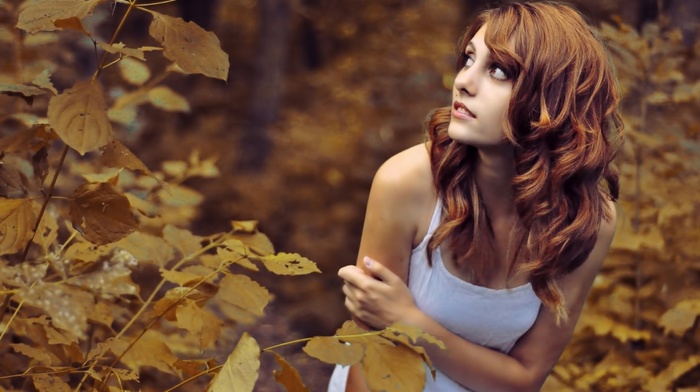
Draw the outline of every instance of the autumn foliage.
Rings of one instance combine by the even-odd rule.
[[[193,150],[185,160],[161,162],[151,169],[126,145],[142,117],[154,110],[176,113],[191,111],[189,100],[164,84],[165,79],[206,77],[226,81],[230,63],[216,36],[193,23],[157,11],[160,4],[128,0],[17,0],[0,2],[0,350],[0,391],[98,391],[179,390],[252,391],[260,381],[261,356],[270,355],[280,368],[272,375],[287,391],[305,391],[304,378],[276,349],[298,344],[306,354],[330,364],[360,364],[372,390],[420,391],[431,362],[416,342],[441,343],[407,325],[396,325],[380,331],[366,331],[348,321],[332,336],[309,337],[261,348],[248,326],[265,314],[274,295],[255,279],[258,273],[295,276],[320,272],[315,263],[298,254],[278,252],[255,221],[231,221],[228,231],[201,236],[189,231],[205,196],[187,183],[194,178],[214,179],[220,176],[216,161]],[[698,253],[698,203],[692,190],[700,189],[697,105],[700,98],[700,82],[688,72],[696,62],[680,34],[662,20],[639,31],[623,24],[600,27],[611,49],[625,96],[626,145],[618,161],[622,178],[619,227],[611,254],[596,282],[576,333],[543,390],[656,391],[696,391],[700,380],[700,314]],[[149,16],[148,35],[136,42],[120,42],[123,23],[137,12]],[[342,127],[319,113],[318,118],[295,112],[304,128],[289,131],[302,144],[311,128]],[[339,149],[362,137],[363,123],[355,120],[352,132],[321,141]],[[116,6],[123,18],[105,40],[94,18],[110,17]],[[95,57],[94,68],[83,73],[71,52],[87,48]],[[345,97],[343,112],[367,103],[370,87]],[[421,15],[409,9],[397,18],[412,26]],[[450,45],[435,47],[429,49],[450,57]],[[350,63],[338,68],[352,76],[357,72]],[[343,175],[331,170],[323,175],[333,180]],[[215,357],[214,350],[229,352],[228,357]],[[397,73],[405,64],[396,60]]]

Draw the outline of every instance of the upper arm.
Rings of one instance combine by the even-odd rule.
[[[544,381],[561,354],[572,335],[575,326],[594,280],[601,267],[610,247],[615,231],[616,222],[615,209],[610,201],[612,217],[609,221],[602,219],[596,243],[587,260],[578,268],[558,281],[558,285],[562,292],[569,318],[557,327],[555,313],[548,308],[542,306],[535,322],[528,332],[519,340],[509,354],[519,361],[529,372],[534,384],[541,385]]]
[[[364,268],[363,257],[368,256],[379,261],[406,282],[408,273],[408,263],[422,208],[432,191],[429,163],[424,145],[418,145],[402,152],[387,160],[379,169],[375,175],[370,192],[358,255],[357,264],[360,268]]]

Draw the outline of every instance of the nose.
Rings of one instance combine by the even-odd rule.
[[[471,96],[476,95],[478,88],[478,76],[476,70],[474,66],[470,67],[461,69],[455,77],[454,86],[460,93],[466,94]]]

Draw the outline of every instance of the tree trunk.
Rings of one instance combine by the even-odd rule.
[[[251,88],[247,118],[242,129],[242,135],[238,150],[239,154],[239,167],[244,170],[257,171],[263,169],[272,147],[272,143],[269,133],[269,126],[277,119],[284,90],[285,72],[285,67],[288,57],[288,49],[290,28],[291,12],[288,0],[258,0],[259,27],[254,64],[254,71]]]

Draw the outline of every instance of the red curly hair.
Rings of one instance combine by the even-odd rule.
[[[513,145],[516,174],[511,183],[518,220],[514,236],[515,251],[511,253],[511,263],[528,273],[534,290],[543,303],[555,311],[558,321],[567,317],[562,295],[555,280],[579,267],[587,258],[596,243],[601,216],[608,220],[613,216],[605,199],[616,201],[619,193],[618,175],[611,163],[623,141],[623,126],[618,110],[620,94],[610,57],[602,42],[578,12],[569,6],[552,2],[510,4],[481,13],[468,28],[460,42],[457,70],[464,66],[466,45],[480,28],[486,24],[485,41],[494,62],[500,64],[512,76],[513,88],[503,127],[506,139]],[[446,239],[457,263],[468,268],[477,284],[488,278],[494,254],[493,230],[477,187],[474,173],[478,156],[476,148],[450,139],[447,133],[451,107],[435,109],[426,123],[434,183],[443,206],[443,219],[428,245],[428,257]]]

